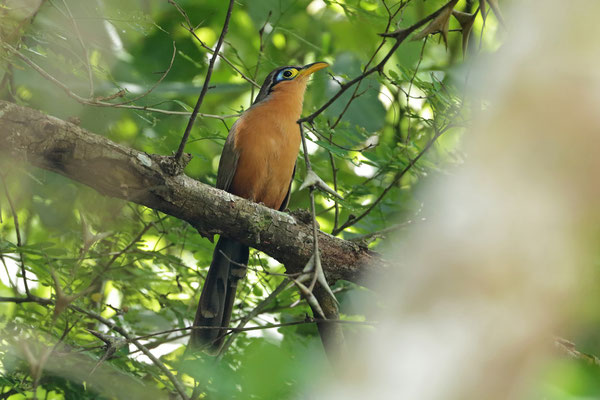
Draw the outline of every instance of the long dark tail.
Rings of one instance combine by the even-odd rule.
[[[222,345],[226,329],[209,329],[213,327],[227,327],[229,324],[236,293],[238,281],[245,276],[249,253],[249,247],[231,239],[221,237],[215,247],[212,260],[202,291],[193,326],[205,328],[193,329],[191,334],[190,347],[196,349],[201,348],[211,353],[217,353]]]

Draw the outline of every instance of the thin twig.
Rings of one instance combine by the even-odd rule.
[[[0,179],[2,182],[6,197],[13,216],[13,221],[17,238],[17,243],[19,255],[20,256],[21,272],[23,280],[25,292],[27,297],[31,297],[31,295],[28,284],[23,253],[21,249],[22,245],[23,245],[18,217],[12,198],[10,194],[6,183],[4,174],[0,174]]]
[[[387,194],[416,163],[444,132],[446,132],[453,125],[449,125],[446,127],[436,132],[433,138],[428,142],[417,156],[409,162],[407,166],[402,170],[398,172],[392,181],[369,207],[357,217],[349,218],[335,231],[331,234],[336,235],[345,229],[357,223],[372,211],[382,200]]]
[[[409,108],[410,93],[412,89],[417,74],[423,59],[424,55],[424,51],[427,43],[428,36],[424,39],[420,54],[419,59],[412,77],[410,79],[408,88],[406,93],[406,107]],[[410,135],[412,122],[412,118],[410,114],[411,113],[407,113],[408,123],[406,138],[406,144],[408,145],[410,141]]]
[[[93,75],[91,65],[89,59],[89,53],[87,48],[84,43],[80,30],[77,23],[68,6],[66,1],[62,0],[64,6],[70,19],[73,26],[79,42],[81,46],[84,53],[85,66],[87,70],[89,83],[89,97],[92,98],[94,94],[94,90]]]
[[[354,237],[348,239],[349,241],[361,244],[367,244],[371,242],[376,239],[384,238],[390,233],[397,231],[410,225],[415,221],[412,220],[405,221],[407,222],[392,225],[383,229]]]
[[[356,85],[353,93],[334,123],[331,125],[331,129],[335,129],[347,111],[352,102],[358,97],[357,94],[358,91],[362,82],[362,79]],[[384,31],[386,34],[389,30],[394,17],[402,10],[404,5],[400,7],[394,12],[392,13],[386,4],[385,0],[382,0],[388,14],[388,20]],[[383,37],[380,43],[370,58],[365,65],[363,69],[363,73],[365,73],[381,49],[385,44],[388,38]]]
[[[249,77],[245,74],[231,61],[221,52],[217,55],[245,80],[251,84],[252,89],[256,88],[260,88],[260,85],[253,79]],[[189,27],[184,28],[189,31],[195,39],[199,42],[201,46],[209,52],[214,55],[214,50],[204,43],[196,34],[194,29]]]
[[[316,210],[314,198],[315,187],[310,185],[309,189],[309,193],[311,204],[312,223],[313,237],[313,246],[314,268],[314,276],[309,288],[312,292],[318,276],[317,265],[316,259],[319,257],[318,236],[318,226],[316,218]],[[302,123],[298,122],[299,129],[303,148],[303,155],[306,167],[307,174],[312,171],[312,168],[310,160]],[[320,261],[318,264],[320,265]]]
[[[214,66],[224,39],[227,32],[229,23],[233,8],[234,0],[230,0],[224,24],[213,54],[210,60],[207,72],[202,89],[197,102],[191,115],[178,149],[174,157],[174,158],[177,163],[181,159],[186,143],[199,111],[199,109],[207,92],[212,74]]]
[[[152,222],[145,225],[143,229],[138,233],[135,238],[130,241],[130,243],[121,250],[112,256],[108,262],[92,281],[88,287],[93,287],[98,284],[100,280],[103,276],[109,269],[116,260],[130,249],[134,244],[138,242],[147,231],[151,228],[155,226],[155,222]]]
[[[345,151],[350,152],[362,152],[366,150],[371,148],[373,146],[366,146],[358,148],[352,148],[343,146],[336,143],[332,141],[331,145]],[[305,129],[312,133],[316,136],[320,137],[324,140],[328,140],[328,137],[323,134],[324,133],[319,132],[317,128],[315,126],[313,121],[311,121],[310,123],[309,121],[310,127],[310,129],[308,126],[304,126]]]
[[[183,400],[190,400],[186,393],[185,388],[178,378],[174,376],[170,369],[150,352],[146,347],[139,342],[139,339],[129,334],[126,330],[98,314],[81,308],[75,305],[71,304],[67,306],[73,310],[96,320],[123,336],[128,342],[132,343],[158,367],[167,377],[171,382]],[[55,303],[53,300],[47,298],[43,298],[31,295],[30,297],[20,298],[22,297],[0,297],[0,302],[11,302],[17,304],[30,302],[34,302],[43,305],[51,305]]]
[[[4,255],[0,253],[0,261],[3,265],[9,284],[12,290],[15,295],[19,293],[18,292],[16,284],[12,281],[8,267],[6,263]]]
[[[337,175],[338,169],[336,166],[335,160],[331,151],[328,151],[329,159],[332,171],[333,188],[337,193],[338,189],[337,180]],[[334,225],[332,231],[336,231],[339,221],[339,202],[334,198]],[[329,144],[331,145],[333,142],[333,133],[331,130],[329,137]]]
[[[293,321],[282,323],[270,324],[259,326],[238,328],[236,327],[212,326],[190,326],[182,328],[176,328],[157,332],[141,336],[136,337],[133,339],[143,340],[166,334],[184,331],[199,330],[220,330],[224,329],[230,331],[223,335],[226,336],[236,332],[241,332],[261,330],[292,326],[304,324],[321,323],[333,323],[353,325],[365,325],[369,326],[376,325],[378,322],[368,321],[338,320],[307,317],[302,320]],[[0,297],[0,302],[2,302],[3,297]]]
[[[80,96],[72,91],[63,83],[51,75],[26,56],[8,44],[0,42],[0,45],[27,64],[45,79],[49,81],[64,91],[68,96],[81,104],[100,107],[108,107],[128,109],[149,112],[153,112],[168,115],[191,115],[191,113],[187,111],[175,111],[160,109],[148,106],[142,106],[127,104],[115,104],[96,99],[87,99]],[[204,118],[209,118],[218,119],[223,121],[228,118],[238,117],[238,114],[224,115],[223,116],[210,114],[199,113],[197,114]]]
[[[235,329],[239,330],[232,334],[220,349],[218,358],[220,360],[240,332],[239,329],[244,328],[247,323],[261,313],[275,298],[289,286],[289,282],[286,280],[284,280],[264,299],[251,311],[243,318],[239,322]]]
[[[256,64],[255,69],[253,76],[253,79],[256,80],[258,75],[259,68],[264,49],[264,42],[263,37],[265,28],[267,25],[272,14],[272,10],[270,10],[263,25],[259,30],[259,51]],[[251,99],[250,97],[251,105],[254,100],[254,86],[251,89]],[[260,89],[260,86],[257,87]]]
[[[169,73],[172,68],[175,59],[176,53],[176,46],[174,41],[173,43],[173,53],[169,65],[158,80],[156,81],[154,85],[147,90],[141,94],[133,98],[128,100],[121,103],[114,104],[116,107],[132,103],[150,94],[166,77]]]
[[[334,102],[347,90],[373,73],[378,71],[382,71],[385,65],[395,52],[408,36],[423,25],[436,17],[449,5],[456,0],[450,0],[443,6],[436,11],[407,28],[401,29],[391,33],[379,34],[384,37],[391,37],[395,39],[395,43],[379,63],[369,69],[353,79],[341,85],[338,91],[316,111],[306,117],[300,119],[299,122],[311,122]]]
[[[581,360],[589,364],[596,366],[600,366],[600,358],[592,354],[583,353],[577,350],[575,343],[563,338],[559,337],[554,337],[554,343],[557,348],[571,357],[575,359]]]
[[[85,310],[75,305],[70,305],[69,307],[74,310],[97,320],[124,337],[131,343],[132,343],[141,351],[164,373],[174,386],[182,399],[189,400],[185,388],[178,378],[174,376],[170,369],[168,368],[134,337],[122,328],[114,323],[93,312]]]

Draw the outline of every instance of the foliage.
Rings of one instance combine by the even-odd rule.
[[[253,326],[294,323],[287,326],[241,333],[219,363],[207,356],[185,358],[186,331],[195,310],[199,290],[214,246],[182,221],[131,203],[110,199],[54,173],[2,163],[2,180],[5,186],[1,207],[0,244],[0,296],[19,297],[25,294],[21,265],[24,261],[31,295],[52,299],[53,304],[0,302],[0,393],[13,391],[12,400],[36,395],[50,399],[148,398],[148,387],[157,398],[176,391],[172,381],[133,344],[107,346],[90,332],[96,330],[117,340],[120,336],[92,315],[65,306],[69,304],[108,319],[143,343],[192,390],[194,379],[209,398],[290,398],[330,376],[315,326],[301,323],[311,311],[293,288],[283,291],[253,322]],[[11,43],[18,51],[81,98],[76,99],[6,49],[0,59],[5,68],[1,96],[77,123],[89,130],[149,153],[170,154],[176,150],[207,71],[209,57],[221,30],[226,10],[224,1],[177,1],[194,26],[195,38],[186,28],[184,15],[169,1],[103,1],[47,0],[23,32],[20,41]],[[450,17],[446,45],[434,28],[415,41],[407,40],[391,56],[382,71],[365,77],[356,91],[350,89],[307,126],[312,167],[344,200],[322,195],[317,197],[317,215],[321,229],[348,238],[357,238],[375,248],[381,244],[377,233],[416,221],[428,206],[417,190],[428,175],[446,173],[464,160],[458,146],[470,112],[463,96],[469,73],[464,63],[459,21]],[[305,97],[304,115],[309,115],[334,95],[341,85],[382,60],[395,41],[377,35],[411,25],[445,4],[441,1],[403,1],[392,5],[372,0],[320,1],[269,0],[236,2],[221,58],[217,60],[210,86],[186,149],[193,157],[185,172],[204,183],[215,184],[219,153],[236,114],[247,108],[258,91],[228,63],[259,84],[274,67],[323,60],[332,64],[328,74],[316,73]],[[248,275],[239,289],[234,322],[251,311],[283,281],[284,268],[263,254],[253,252]],[[349,282],[335,284],[343,319],[360,322],[377,300],[374,294]],[[488,14],[483,36],[481,15],[476,19],[466,52],[467,59],[478,51],[493,51],[498,45],[498,21]],[[289,209],[310,208],[308,193],[297,191],[306,172],[300,159]],[[456,10],[474,13],[473,1],[456,2]],[[346,333],[349,337],[369,327],[347,324]],[[579,366],[558,366],[575,374]],[[436,20],[434,27],[443,27],[445,21]],[[102,102],[122,105],[107,107]],[[48,366],[62,362],[62,368]]]

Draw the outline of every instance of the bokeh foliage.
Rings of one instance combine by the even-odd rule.
[[[67,295],[83,294],[72,303],[110,319],[136,337],[189,326],[213,245],[184,222],[124,201],[110,199],[54,173],[2,162],[2,174],[6,187],[1,203],[0,248],[0,296],[19,296],[25,293],[19,266],[23,257],[33,295],[57,300],[57,283]],[[149,153],[171,154],[177,147],[189,116],[169,113],[192,110],[207,70],[210,55],[185,28],[182,14],[168,1],[148,0],[47,0],[23,34],[19,51],[80,96],[93,99],[118,103],[145,93],[167,69],[175,49],[174,63],[162,83],[132,104],[162,109],[167,113],[125,108],[99,107],[79,103],[28,66],[5,53],[0,61],[10,77],[1,94],[5,98],[78,123],[88,130]],[[385,191],[385,196],[368,215],[339,235],[345,238],[367,235],[418,219],[427,202],[417,191],[428,174],[446,173],[464,160],[458,146],[470,115],[463,97],[469,72],[463,61],[459,24],[452,19],[447,47],[438,35],[401,44],[381,73],[366,77],[340,122],[336,122],[353,93],[351,89],[315,120],[310,149],[312,164],[317,173],[343,196],[336,213],[332,197],[318,197],[318,220],[323,230],[332,231],[353,216],[359,215]],[[246,75],[259,82],[275,67],[323,60],[332,64],[328,72],[315,74],[305,97],[305,116],[337,92],[339,83],[359,75],[383,40],[377,34],[411,24],[440,7],[444,2],[419,0],[389,4],[390,10],[403,9],[392,18],[380,0],[310,1],[284,0],[254,1],[237,1],[222,54]],[[0,390],[15,393],[10,399],[27,398],[36,386],[40,399],[131,398],[148,396],[139,386],[174,392],[171,382],[132,345],[118,348],[111,359],[101,360],[106,351],[88,329],[118,336],[93,318],[68,308],[57,314],[54,307],[30,303],[0,303]],[[185,331],[158,334],[142,340],[191,388],[195,378],[210,398],[288,398],[330,376],[314,325],[302,324],[240,334],[219,365],[210,358],[184,359]],[[215,184],[219,153],[234,117],[201,117],[194,127],[186,151],[194,155],[185,172],[204,183]],[[222,59],[218,61],[201,113],[229,116],[248,108],[257,91]],[[283,267],[263,254],[253,252],[248,276],[239,289],[233,320],[247,314],[282,281]],[[196,26],[195,33],[209,46],[216,44],[225,16],[227,2],[182,0],[177,2]],[[301,321],[310,310],[294,290],[287,289],[254,321],[255,325]],[[376,295],[347,281],[335,284],[343,319],[363,321],[376,301]],[[493,51],[499,44],[497,20],[488,17],[484,36],[473,35],[468,53]],[[37,375],[33,367],[48,346],[55,346],[50,363],[64,361],[65,369],[88,371],[83,375],[52,369]],[[296,191],[306,172],[300,159],[289,209],[309,208],[308,193]],[[119,374],[124,386],[115,394],[101,376]],[[558,365],[585,380],[587,369]],[[388,38],[374,60],[379,61],[394,42]],[[460,0],[456,9],[475,12],[472,2]],[[404,174],[403,170],[428,146],[426,154]],[[348,337],[368,327],[347,327]],[[482,19],[476,19],[474,31],[481,31]],[[18,246],[16,220],[23,240]],[[369,245],[375,248],[386,241],[376,240]],[[97,280],[102,286],[85,292]]]

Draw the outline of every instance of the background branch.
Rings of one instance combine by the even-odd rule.
[[[450,1],[433,13],[420,20],[409,27],[395,31],[396,32],[380,34],[383,37],[391,37],[395,39],[395,43],[379,63],[372,67],[353,79],[341,85],[338,91],[316,111],[309,115],[300,119],[299,122],[312,122],[319,115],[335,102],[344,92],[367,77],[375,72],[382,71],[385,65],[402,43],[409,35],[422,26],[439,15],[447,7],[456,2],[456,0],[450,0]]]
[[[133,344],[159,368],[171,382],[182,399],[188,400],[189,398],[186,393],[184,386],[165,364],[152,354],[145,346],[140,343],[138,339],[127,332],[126,330],[98,314],[69,303],[67,307],[79,313],[87,316],[100,322],[110,329],[115,331],[125,338],[129,342]],[[45,306],[56,304],[52,299],[50,299],[31,295],[23,298],[17,297],[0,297],[0,302],[9,302],[17,304],[28,303],[36,303]]]
[[[0,42],[0,45],[34,70],[44,78],[62,90],[69,97],[81,104],[99,107],[109,107],[152,112],[168,115],[192,115],[187,111],[176,111],[160,109],[154,107],[134,105],[129,103],[147,95],[163,80],[170,67],[167,70],[155,85],[140,96],[135,97],[133,100],[128,100],[121,103],[111,103],[95,98],[88,99],[80,96],[74,92],[65,84],[53,76],[29,58],[8,44]],[[206,118],[212,118],[221,120],[239,116],[236,114],[223,116],[203,113],[196,114]],[[109,98],[121,97],[124,93],[119,92]]]
[[[234,0],[230,0],[224,24],[219,38],[210,61],[202,89],[184,132],[181,142],[177,151],[175,154],[174,159],[178,162],[181,158],[188,138],[208,89],[214,66],[224,39],[227,32],[229,23],[233,8]]]
[[[17,243],[20,261],[20,266],[23,282],[24,287],[27,297],[31,296],[27,279],[25,263],[23,253],[20,248],[24,244],[22,240],[20,226],[18,217],[16,209],[12,198],[9,192],[8,187],[5,180],[5,175],[2,173],[0,173],[0,179],[2,183],[4,189],[5,195],[9,204],[13,218],[17,240]]]

